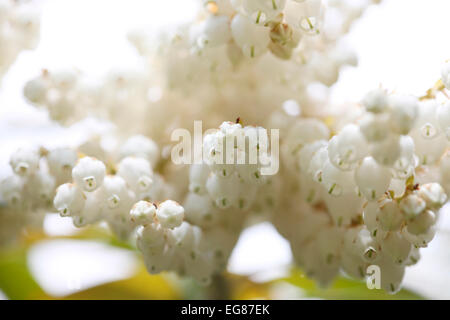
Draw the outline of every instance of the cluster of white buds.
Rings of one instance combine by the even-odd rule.
[[[93,157],[85,156],[80,158],[71,171],[72,182],[63,184],[58,187],[53,203],[61,216],[71,216],[75,225],[80,227],[102,221],[106,221],[115,234],[122,239],[128,239],[137,225],[130,220],[129,214],[133,204],[140,200],[147,199],[154,199],[161,194],[161,190],[164,186],[160,176],[153,172],[153,167],[159,159],[159,148],[153,141],[143,136],[138,135],[128,139],[117,152],[117,160],[111,156],[107,164]],[[112,165],[113,161],[118,161],[117,166]]]
[[[444,65],[440,82],[422,98],[388,93],[381,89],[369,92],[360,105],[350,105],[340,114],[328,107],[329,87],[337,81],[342,65],[356,65],[355,55],[340,39],[368,6],[377,0],[202,0],[203,9],[197,20],[160,40],[156,46],[144,45],[145,39],[135,34],[129,38],[149,65],[147,74],[129,72],[111,73],[97,85],[92,85],[84,75],[70,71],[55,72],[46,70],[26,84],[23,95],[33,104],[47,108],[51,118],[66,125],[92,115],[109,120],[124,134],[132,130],[153,137],[154,141],[142,136],[132,136],[116,150],[107,153],[96,141],[89,141],[75,150],[69,148],[30,150],[21,149],[12,155],[10,163],[13,174],[1,183],[2,199],[9,204],[0,210],[0,243],[19,228],[2,229],[2,223],[20,226],[30,224],[30,213],[52,211],[52,204],[62,216],[70,216],[78,227],[105,221],[119,238],[127,240],[135,235],[149,272],[174,271],[208,284],[214,274],[223,270],[242,229],[255,220],[270,219],[284,237],[289,240],[295,260],[309,276],[326,286],[342,271],[355,278],[365,278],[368,266],[375,265],[381,269],[381,286],[390,293],[400,289],[405,267],[418,262],[420,248],[426,247],[434,236],[439,209],[448,200],[445,191],[450,192],[450,102],[437,99],[436,93],[450,88],[450,63]],[[209,127],[235,117],[280,130],[280,171],[274,175],[264,175],[263,170],[278,158],[269,151],[269,134],[265,128],[223,122],[219,129],[204,134],[202,161],[186,166],[178,166],[168,160],[168,138],[174,128],[189,128],[195,120],[203,119],[203,125]],[[23,47],[24,26],[10,19],[10,2],[0,0],[0,31],[5,22],[18,30],[17,45]],[[0,59],[0,73],[6,64]]]
[[[198,227],[183,221],[185,215],[184,208],[175,201],[167,200],[159,203],[154,200],[158,186],[154,186],[152,169],[148,160],[144,157],[127,156],[118,163],[116,175],[106,175],[105,165],[99,160],[88,157],[81,158],[71,172],[75,183],[67,183],[58,187],[54,201],[54,205],[62,216],[71,216],[75,225],[80,227],[100,221],[106,221],[115,234],[121,239],[126,240],[137,231],[137,247],[143,254],[145,263],[150,273],[158,273],[162,271],[175,271],[183,275],[192,276],[202,283],[208,284],[214,273],[222,270],[231,249],[221,247],[225,244],[221,241],[213,241],[221,234],[214,230],[204,232]],[[144,142],[142,137],[132,137],[124,146],[121,151],[122,155],[134,152],[132,146],[137,141]],[[144,143],[150,145],[149,140]]]
[[[412,96],[388,95],[380,89],[366,95],[363,103],[367,111],[362,113],[356,124],[351,123],[344,126],[327,142],[329,133],[325,125],[318,120],[301,120],[291,128],[287,150],[297,156],[299,167],[302,173],[309,174],[309,178],[322,185],[327,193],[334,196],[343,196],[350,195],[362,196],[368,201],[374,201],[380,198],[387,190],[396,190],[396,194],[401,195],[404,191],[407,179],[414,176],[418,165],[436,165],[448,147],[448,141],[445,134],[446,127],[440,124],[439,113],[445,113],[446,105],[439,106],[435,101],[419,101]],[[315,137],[310,141],[304,141],[307,134],[300,138],[296,138],[297,131],[302,129],[313,135],[315,131],[302,123],[308,121],[318,127]]]
[[[32,103],[39,106],[45,106],[48,110],[51,118],[58,121],[65,121],[70,117],[74,116],[77,110],[76,105],[80,96],[78,87],[79,83],[78,75],[76,72],[63,70],[56,72],[49,72],[48,70],[44,69],[39,77],[37,77],[27,82],[24,88],[24,96]]]
[[[188,188],[189,192],[184,196],[183,207],[170,199],[159,204],[142,201],[137,202],[130,211],[131,220],[141,226],[138,230],[137,246],[142,251],[147,268],[150,273],[158,273],[162,271],[175,271],[180,274],[193,277],[203,284],[208,284],[215,273],[223,271],[233,248],[244,225],[246,216],[254,210],[254,205],[258,198],[257,191],[263,189],[268,180],[261,173],[261,161],[255,161],[255,164],[249,164],[249,157],[256,155],[256,160],[268,157],[268,138],[266,130],[250,126],[244,127],[239,123],[224,122],[218,130],[205,135],[203,142],[203,163],[189,166]],[[232,150],[233,154],[228,153]]]
[[[166,200],[158,205],[145,201],[139,201],[133,207],[130,213],[132,221],[141,225],[137,231],[137,246],[144,256],[144,261],[149,272],[153,274],[165,271],[174,271],[181,275],[192,277],[204,285],[209,284],[213,275],[223,270],[237,237],[232,237],[222,228],[203,229],[199,227],[183,221],[185,212],[183,207],[171,200]]]
[[[10,158],[10,166],[12,170],[12,174],[8,176],[0,182],[0,194],[5,205],[2,213],[0,219],[9,219],[15,221],[15,226],[26,227],[38,227],[42,226],[43,218],[46,212],[52,211],[52,200],[55,194],[56,186],[69,180],[72,169],[75,164],[77,157],[76,152],[68,148],[57,148],[49,151],[43,148],[39,149],[21,148],[12,154]],[[5,223],[1,225],[7,229],[11,228],[7,234],[14,234],[14,238],[20,234],[19,230]],[[1,239],[0,244],[3,244],[3,239]]]
[[[242,214],[232,213],[231,207],[227,206],[222,208],[218,206],[227,201],[235,208],[242,204],[239,208],[244,210],[243,204],[248,208],[251,204],[250,200],[236,198],[233,203],[226,193],[237,186],[230,185],[223,190],[223,181],[246,183],[245,190],[257,185],[261,173],[255,168],[240,171],[244,178],[249,178],[246,182],[230,178],[231,174],[238,176],[234,170],[223,176],[217,176],[223,172],[213,158],[209,158],[211,168],[205,164],[208,173],[199,189],[186,195],[184,202],[189,213],[175,201],[167,200],[159,203],[156,199],[169,195],[160,190],[164,187],[159,175],[152,170],[158,161],[159,153],[158,146],[151,140],[142,136],[132,136],[118,149],[117,156],[120,160],[116,167],[109,161],[107,165],[100,160],[87,156],[80,157],[71,170],[72,182],[64,183],[57,188],[53,203],[60,215],[72,217],[75,226],[81,227],[103,221],[107,222],[112,231],[122,240],[127,240],[137,232],[137,246],[142,253],[149,272],[174,271],[180,274],[193,277],[202,283],[208,284],[214,274],[224,269],[243,225]],[[220,136],[219,132],[230,135],[256,129],[252,127],[243,128],[240,124],[224,123],[219,131],[205,137],[205,145]],[[191,169],[191,186],[199,182],[199,176]],[[213,198],[213,191],[222,194],[220,200]],[[208,182],[208,179],[215,176],[222,181]],[[216,139],[214,146],[218,149],[220,142]],[[267,143],[267,135],[259,141]]]
[[[445,104],[441,106],[437,100],[424,100],[419,102],[416,98],[396,95],[388,96],[380,89],[367,95],[363,102],[368,112],[361,121],[361,131],[369,143],[372,155],[380,164],[393,167],[396,177],[405,178],[411,175],[417,161],[422,165],[433,165],[439,160],[447,147],[448,142],[446,138],[449,122],[445,119],[450,107]]]
[[[101,161],[89,156],[83,156],[80,160],[77,152],[83,153],[94,156],[101,155],[103,151],[94,141],[89,141],[74,149],[70,148],[36,149],[20,148],[10,156],[10,165],[12,173],[0,182],[0,193],[4,205],[5,219],[9,213],[21,216],[22,227],[28,224],[39,226],[45,213],[53,212],[55,207],[62,216],[73,216],[75,225],[80,226],[98,221],[103,218],[103,213],[116,214],[119,219],[121,215],[120,207],[127,212],[136,200],[135,194],[140,197],[151,197],[161,195],[165,187],[162,178],[157,174],[153,174],[152,167],[159,159],[159,149],[155,142],[143,136],[137,135],[128,139],[118,151],[116,155],[110,155],[111,159],[121,159],[118,168],[111,168],[121,173],[116,176],[106,176],[106,165]],[[121,220],[112,218],[111,227],[126,238],[127,229],[123,232]]]
[[[213,1],[204,1],[207,17],[192,29],[191,36],[193,44],[200,50],[213,48],[223,45],[228,45],[230,59],[235,60],[239,54],[250,58],[254,58],[263,54],[269,50],[276,56],[283,59],[289,59],[293,51],[298,45],[303,34],[318,34],[320,22],[322,17],[322,0],[309,0],[300,2],[291,0],[235,0]]]
[[[13,153],[10,158],[10,164],[13,174],[4,179],[1,183],[2,198],[12,208],[16,208],[22,210],[27,210],[33,207],[33,210],[48,209],[51,204],[54,194],[56,183],[66,181],[67,177],[67,173],[70,173],[77,157],[76,152],[66,148],[55,149],[50,151],[43,149],[38,150],[22,148]]]
[[[250,212],[260,211],[272,205],[275,200],[266,194],[272,187],[272,176],[264,174],[263,168],[269,165],[274,160],[269,152],[269,138],[266,128],[249,126],[244,127],[239,123],[224,122],[217,131],[205,135],[203,142],[203,163],[190,165],[189,186],[189,191],[184,203],[187,214],[187,220],[194,224],[201,226],[211,226],[224,223],[223,218],[228,219],[228,224],[240,225],[245,214]],[[222,211],[228,212],[225,216]]]
[[[189,191],[184,200],[183,205],[186,211],[186,220],[191,224],[200,227],[204,249],[210,261],[202,268],[210,267],[215,272],[222,270],[226,265],[229,256],[249,214],[258,212],[270,205],[263,202],[264,197],[270,198],[265,190],[271,187],[271,177],[263,175],[261,171],[262,167],[268,164],[269,157],[268,148],[269,139],[267,131],[260,127],[247,126],[243,127],[240,123],[224,122],[219,129],[204,136],[203,143],[203,163],[191,165],[189,171]]]
[[[39,21],[39,17],[36,6],[36,5],[29,1],[0,0],[0,41],[1,45],[0,50],[0,78],[14,61],[19,53],[25,49],[31,49],[36,46],[39,35],[39,30],[40,26]]]
[[[381,285],[387,292],[396,292],[400,287],[405,267],[419,261],[418,248],[427,246],[434,236],[438,210],[448,201],[444,190],[435,178],[435,171],[448,172],[449,164],[447,151],[450,145],[445,134],[449,127],[444,121],[448,103],[441,104],[435,99],[425,99],[421,101],[411,96],[389,95],[383,90],[379,89],[367,94],[363,101],[365,111],[356,106],[355,113],[360,116],[353,122],[334,127],[317,118],[298,118],[284,116],[286,138],[281,146],[284,168],[283,179],[288,186],[294,185],[299,197],[296,203],[292,200],[283,202],[285,207],[279,210],[285,214],[273,217],[276,226],[290,241],[296,261],[314,278],[324,285],[329,284],[340,270],[357,278],[366,276],[367,266],[378,265],[381,271]],[[448,184],[442,177],[444,187]],[[330,137],[330,127],[334,134]],[[275,112],[274,117],[281,117]]]
[[[371,254],[377,254],[385,257],[381,259],[372,259],[371,264],[379,265],[382,275],[386,273],[387,279],[381,280],[383,288],[388,291],[396,291],[400,286],[403,276],[405,267],[417,263],[419,256],[418,248],[426,247],[435,235],[438,211],[447,200],[447,196],[441,186],[437,182],[419,185],[410,185],[401,197],[394,197],[392,193],[387,194],[376,202],[371,202],[365,207],[363,215],[364,223],[375,244],[371,243]],[[384,268],[395,272],[385,272]]]
[[[158,118],[155,125],[145,128],[145,133],[157,139],[162,132],[170,133],[165,123],[170,122],[176,127],[186,127],[201,116],[205,127],[214,127],[224,119],[251,119],[253,123],[262,124],[272,113],[274,106],[279,106],[287,99],[293,99],[301,105],[304,114],[315,115],[321,111],[315,106],[327,103],[329,87],[338,80],[340,69],[344,66],[357,64],[356,55],[340,37],[347,33],[351,24],[372,1],[358,1],[358,5],[348,0],[327,1],[307,0],[302,2],[291,0],[279,0],[235,1],[227,0],[203,1],[204,9],[196,21],[163,35],[156,41],[150,41],[141,33],[137,32],[129,34],[129,39],[148,64],[149,78],[157,79],[150,89],[158,99],[152,101],[143,117]],[[177,105],[175,118],[172,105]],[[253,106],[258,106],[258,112],[254,112]]]
[[[44,69],[38,76],[28,81],[24,87],[24,95],[30,103],[36,106],[45,108],[49,113],[51,119],[64,124],[70,124],[87,116],[92,115],[109,119],[121,119],[125,125],[129,121],[131,116],[126,107],[132,105],[139,113],[149,102],[145,76],[129,70],[111,73],[96,83],[79,72],[74,70],[58,70],[52,71]],[[84,107],[79,108],[80,104]]]
[[[228,45],[228,55],[231,61],[238,59],[239,54],[252,59],[269,51],[280,59],[290,59],[295,49],[303,42],[307,44],[308,40],[302,40],[303,37],[313,35],[317,36],[323,31],[326,38],[335,38],[337,34],[346,32],[352,21],[360,15],[354,13],[357,6],[361,13],[363,9],[369,5],[372,1],[362,1],[356,6],[351,6],[351,1],[293,0],[202,0],[206,9],[205,18],[192,28],[190,37],[197,50],[204,51],[216,48],[222,45]],[[329,24],[324,23],[324,18],[328,9],[332,11],[327,17]]]

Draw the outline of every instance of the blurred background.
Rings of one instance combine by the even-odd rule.
[[[40,45],[35,50],[22,53],[3,79],[0,88],[0,169],[0,180],[7,175],[9,155],[18,147],[42,143],[58,145],[74,144],[84,139],[87,130],[105,130],[87,121],[73,126],[66,130],[49,120],[46,113],[27,104],[22,95],[22,89],[25,82],[39,73],[43,68],[74,67],[94,79],[114,68],[142,68],[142,61],[126,39],[127,32],[137,28],[145,28],[155,33],[164,28],[171,28],[194,17],[200,1],[190,0],[141,1],[135,0],[40,0],[42,8]],[[0,252],[0,297],[7,299],[48,298],[116,298],[159,299],[215,297],[212,293],[187,279],[180,279],[170,273],[152,277],[146,273],[138,254],[130,247],[112,239],[106,229],[77,229],[72,226],[71,219],[49,214],[44,221],[44,233],[26,235],[18,248],[12,248]],[[346,40],[355,49],[359,59],[358,68],[349,67],[341,72],[339,81],[332,89],[332,99],[336,102],[359,101],[366,92],[381,85],[390,90],[417,95],[421,95],[439,79],[441,63],[450,58],[450,42],[444,37],[445,31],[450,30],[450,2],[446,0],[384,0],[381,5],[370,7],[359,21],[355,23]],[[376,290],[367,290],[366,285],[341,278],[328,291],[318,288],[297,270],[292,270],[289,244],[266,222],[248,228],[242,235],[233,253],[224,279],[231,298],[367,298],[371,299],[412,298],[450,299],[450,206],[446,205],[441,216],[439,231],[429,247],[421,251],[423,257],[418,264],[407,269],[404,284],[405,289],[396,296],[388,296]]]

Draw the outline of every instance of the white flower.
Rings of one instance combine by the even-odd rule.
[[[131,220],[136,223],[140,225],[146,225],[154,222],[154,219],[156,215],[156,208],[154,204],[150,202],[146,201],[138,201],[132,208],[130,212]]]
[[[436,215],[430,210],[425,210],[418,215],[416,216],[412,219],[408,221],[407,228],[408,232],[412,234],[417,235],[426,234],[430,228],[434,226],[436,221]]]
[[[358,161],[362,159],[367,153],[367,144],[363,136],[360,131],[358,126],[351,124],[346,126],[336,135],[329,141],[328,148],[328,152],[331,163],[341,170],[346,170],[346,171],[354,169]]]
[[[407,134],[412,128],[417,118],[418,114],[418,103],[417,98],[412,96],[402,95],[392,95],[389,97],[390,113],[390,117],[391,129],[395,132],[399,134]]]
[[[393,262],[400,265],[404,263],[407,259],[411,250],[412,246],[410,242],[405,239],[399,232],[389,232],[386,237],[381,240],[380,243],[383,252],[392,259]]]
[[[239,190],[238,186],[239,184],[239,180],[236,174],[231,175],[231,176],[226,178],[222,178],[215,174],[211,174],[208,179],[206,185],[207,190],[209,194],[219,208],[227,208],[236,203],[237,198]]]
[[[420,214],[426,207],[426,202],[421,197],[416,194],[412,194],[401,200],[400,206],[401,209],[408,217],[413,218]]]
[[[286,137],[287,143],[291,146],[289,151],[293,154],[299,151],[301,146],[319,140],[329,140],[330,132],[326,125],[322,121],[312,118],[298,119],[290,129]]]
[[[102,201],[101,190],[98,189],[93,192],[88,192],[84,195],[86,197],[83,210],[72,218],[74,225],[79,228],[91,224],[93,224],[99,221],[103,218],[106,218],[103,216],[104,212],[104,207]]]
[[[207,226],[213,224],[218,221],[212,205],[214,203],[208,194],[201,195],[194,193],[189,193],[183,203],[183,206],[186,212],[186,220],[196,225],[203,226]]]
[[[403,237],[416,247],[422,248],[427,247],[429,242],[433,239],[436,233],[436,227],[432,226],[425,231],[427,232],[416,235],[410,232],[408,226],[406,226],[402,229],[402,233]]]
[[[398,230],[401,226],[404,219],[401,211],[396,202],[391,200],[385,200],[380,206],[379,211],[377,215],[377,219],[382,230],[387,231],[394,231]]]
[[[363,226],[352,228],[345,234],[344,243],[344,248],[354,254],[362,258],[367,262],[371,262],[376,261],[379,254],[378,246],[375,240],[371,235],[368,229]]]
[[[51,203],[54,195],[55,189],[55,180],[53,176],[41,170],[31,176],[28,182],[28,186],[27,187],[35,192],[32,196],[35,196],[38,203],[41,203],[45,205]]]
[[[354,171],[343,171],[339,169],[329,161],[326,161],[322,169],[321,183],[326,187],[327,193],[333,196],[340,196],[344,194],[354,193],[356,189],[356,185],[354,181]]]
[[[73,184],[67,183],[58,187],[53,203],[55,208],[57,209],[61,216],[74,216],[79,214],[83,210],[85,202],[85,197],[80,189],[81,188]]]
[[[371,157],[365,157],[355,171],[355,180],[360,190],[368,201],[373,201],[377,199],[386,192],[390,184],[391,178],[391,173],[388,168],[384,167],[380,165]]]
[[[242,14],[246,15],[250,19],[254,20],[254,23],[263,23],[271,19],[283,10],[287,0],[230,0],[231,3],[235,10]]]
[[[415,128],[419,130],[422,138],[425,139],[433,139],[438,136],[441,132],[438,115],[437,110],[438,112],[438,103],[432,100],[430,101],[424,101],[419,104],[419,113],[418,118],[415,124]],[[444,120],[446,115],[442,115]]]
[[[59,148],[48,151],[50,152],[46,156],[50,172],[56,178],[58,182],[68,182],[71,176],[72,170],[76,163],[78,158],[75,150],[68,148]]]
[[[176,246],[187,253],[189,256],[191,252],[197,250],[201,240],[202,234],[201,230],[198,226],[193,226],[186,222],[183,222],[180,226],[174,229],[172,233]]]
[[[444,205],[447,200],[447,196],[444,190],[439,183],[429,183],[427,184],[421,185],[417,193],[420,197],[426,201],[428,207],[432,209],[436,209],[442,207],[440,206]]]
[[[258,190],[260,190],[259,187],[262,184],[248,184],[245,180],[241,180],[238,186],[239,192],[238,196],[233,205],[239,209],[244,210],[248,210],[253,204],[256,198]]]
[[[414,140],[409,136],[401,136],[399,140],[399,144],[400,150],[398,158],[394,163],[392,168],[395,177],[401,179],[405,179],[409,177],[413,174],[416,164],[415,147]]]
[[[322,183],[323,179],[323,169],[329,160],[328,151],[328,147],[329,146],[325,145],[317,149],[317,150],[312,157],[308,167],[308,173],[314,181]]]
[[[174,201],[170,200],[166,200],[159,205],[156,212],[157,218],[159,222],[163,227],[163,228],[167,228],[172,229],[180,226],[183,221],[184,217],[184,208]]]
[[[206,182],[211,171],[209,168],[209,166],[203,163],[204,164],[194,164],[190,166],[189,181],[189,190],[194,193],[199,194],[204,194],[206,191]]]
[[[130,205],[130,201],[132,201],[132,197],[126,185],[125,181],[122,177],[118,176],[111,176],[107,175],[103,181],[102,186],[100,190],[103,197],[105,203],[108,208],[112,210],[116,209],[120,209],[122,210],[128,206],[126,205]]]
[[[24,95],[30,102],[40,104],[44,103],[46,98],[47,89],[47,85],[45,81],[41,78],[38,77],[29,81],[25,84],[24,91]]]
[[[401,154],[402,147],[400,141],[400,136],[394,135],[390,135],[383,140],[384,141],[375,142],[369,145],[370,154],[380,165],[387,166],[392,166],[399,158]]]
[[[153,167],[154,167],[159,159],[159,149],[157,144],[152,140],[144,136],[140,135],[136,135],[129,138],[120,149],[121,157],[123,158],[131,156],[137,157],[141,157],[147,159]]]
[[[252,58],[259,56],[266,52],[270,40],[269,33],[269,28],[257,25],[247,18],[240,14],[236,14],[233,19],[231,23],[231,32],[234,40],[236,44],[240,47],[243,52],[245,56]]]
[[[392,260],[390,256],[386,255],[382,255],[381,259],[378,260],[375,264],[380,268],[381,280],[381,288],[390,294],[394,294],[399,291],[401,287],[401,283],[403,279],[405,270],[404,266],[400,265]]]
[[[152,224],[148,224],[143,227],[140,227],[137,231],[138,236],[137,237],[137,246],[143,251],[144,255],[149,248],[153,249],[162,250],[164,245],[165,245],[164,230],[160,225]]]
[[[118,168],[117,175],[121,176],[125,180],[132,190],[138,193],[147,191],[151,186],[153,181],[152,177],[153,173],[149,163],[145,158],[126,157],[119,163]]]
[[[302,29],[305,33],[316,35],[319,28],[321,15],[322,15],[322,0],[309,0],[307,1],[289,1],[286,6],[285,14],[287,23],[297,28]]]
[[[84,190],[90,192],[94,191],[102,185],[104,178],[106,174],[106,169],[105,165],[101,161],[91,157],[85,157],[80,159],[72,171],[72,175],[74,182]]]
[[[379,222],[377,218],[379,210],[379,206],[377,202],[369,202],[365,208],[364,207],[363,216],[363,220],[365,225],[371,233],[377,232],[379,227]]]
[[[324,140],[320,140],[313,142],[305,145],[305,146],[300,149],[299,154],[299,162],[300,170],[304,171],[308,170],[309,166],[310,163],[312,158],[319,149],[327,146],[328,143]]]
[[[10,160],[10,164],[15,173],[19,175],[24,176],[29,175],[37,171],[39,164],[39,155],[37,151],[23,148],[18,150],[12,154]]]
[[[228,17],[224,16],[216,15],[210,15],[203,23],[201,33],[198,40],[198,44],[202,46],[209,47],[214,47],[225,44],[228,42],[231,37],[231,35]]]
[[[367,93],[362,102],[368,112],[376,113],[380,113],[385,111],[387,109],[388,105],[388,96],[384,90],[380,89],[377,89]]]
[[[12,175],[2,180],[0,185],[0,189],[2,196],[5,201],[12,206],[15,206],[19,205],[22,198],[23,187],[24,183],[21,177],[17,175]]]
[[[387,137],[389,132],[386,129],[389,123],[389,117],[386,113],[379,114],[367,113],[363,118],[360,123],[360,130],[368,142],[380,141]]]

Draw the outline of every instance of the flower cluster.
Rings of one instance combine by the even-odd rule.
[[[259,202],[265,194],[264,190],[270,187],[271,179],[261,173],[262,164],[268,157],[268,137],[266,129],[250,126],[242,127],[241,123],[223,122],[219,129],[205,135],[203,142],[203,160],[198,164],[193,164],[189,166],[188,185],[189,192],[184,196],[183,204],[184,210],[173,201],[167,201],[153,208],[149,202],[138,202],[131,212],[132,216],[153,218],[141,218],[148,222],[138,232],[138,247],[143,253],[148,270],[152,273],[167,270],[177,271],[179,274],[191,276],[203,283],[209,283],[212,275],[224,269],[233,248],[243,227],[246,218],[252,213],[257,212],[256,204],[267,205]],[[183,211],[186,221],[179,225]],[[254,164],[248,159],[255,155]]]
[[[97,83],[75,70],[59,70],[51,71],[44,68],[40,75],[28,81],[24,87],[24,95],[29,102],[36,106],[45,108],[48,112],[51,119],[66,125],[71,124],[88,116],[94,116],[109,119],[122,119],[123,123],[129,123],[131,115],[127,110],[126,106],[132,105],[135,112],[142,112],[149,102],[145,76],[134,71],[118,71],[109,73],[106,77]],[[79,108],[80,103],[84,108]]]
[[[12,155],[10,163],[13,174],[1,183],[2,199],[9,204],[0,210],[0,225],[13,225],[17,227],[0,227],[0,241],[11,238],[24,226],[31,225],[31,216],[38,212],[58,211],[61,216],[70,216],[77,227],[103,222],[122,240],[135,239],[149,272],[174,271],[208,284],[214,274],[223,270],[242,230],[254,221],[269,220],[290,243],[296,263],[321,285],[329,285],[341,271],[352,277],[365,278],[368,266],[375,265],[381,269],[381,285],[388,293],[399,290],[405,268],[420,260],[419,249],[427,246],[434,236],[440,207],[446,203],[450,188],[450,104],[446,95],[450,87],[450,63],[444,64],[441,80],[421,98],[376,89],[367,94],[361,103],[338,108],[329,102],[329,87],[337,81],[341,67],[356,64],[356,57],[341,38],[373,0],[202,0],[202,10],[195,21],[149,42],[141,33],[131,33],[128,38],[148,65],[148,70],[140,74],[129,72],[110,74],[94,86],[83,74],[70,71],[44,71],[25,85],[23,94],[32,105],[45,107],[52,119],[67,125],[91,115],[111,121],[123,136],[141,132],[123,142],[121,135],[116,141],[119,148],[106,151],[93,139],[75,149],[68,148],[29,150],[21,149]],[[204,127],[220,127],[204,134],[202,160],[189,165],[178,165],[169,160],[172,143],[168,140],[175,128],[189,128],[200,118]],[[269,152],[269,129],[280,129],[279,173],[264,176],[263,169],[279,157]],[[262,126],[243,126],[240,120]],[[237,122],[222,122],[237,118]]]
[[[357,59],[352,49],[340,38],[347,32],[352,23],[373,1],[325,1],[308,0],[301,2],[292,0],[286,1],[239,1],[222,0],[218,1],[203,1],[204,7],[196,21],[166,33],[155,39],[140,31],[130,33],[129,39],[148,64],[149,78],[153,79],[150,89],[151,93],[159,92],[158,99],[153,100],[144,116],[160,119],[159,123],[175,123],[175,127],[186,127],[195,120],[202,119],[205,127],[215,127],[225,119],[251,119],[251,123],[262,124],[273,111],[273,106],[281,105],[286,99],[293,99],[301,103],[304,114],[316,114],[322,112],[316,104],[325,104],[328,97],[328,88],[338,80],[340,68],[347,65],[356,65]],[[162,132],[166,132],[166,126],[153,126],[144,132],[158,140]],[[178,106],[175,116],[172,107],[173,103]]]
[[[256,195],[257,187],[265,182],[265,177],[261,172],[262,161],[269,157],[267,153],[268,139],[267,130],[250,126],[242,128],[241,124],[237,123],[224,122],[218,131],[209,134],[204,137],[203,147],[205,158],[202,164],[193,165],[190,169],[190,191],[198,195],[206,195],[213,200],[216,206],[220,208],[226,208],[233,207],[237,209],[247,209],[251,207]],[[254,161],[250,164],[252,155]]]
[[[85,154],[105,158],[105,153],[95,140],[84,143],[74,149],[66,147],[47,149],[42,147],[37,149],[29,148],[20,148],[10,156],[10,166],[12,173],[0,182],[0,194],[6,205],[4,209],[5,216],[13,216],[22,222],[20,226],[42,226],[42,220],[45,214],[54,211],[54,197],[58,204],[57,209],[64,215],[77,214],[81,212],[86,199],[81,190],[90,191],[96,190],[103,182],[105,167],[101,161],[95,160],[93,165],[89,160],[94,158],[86,157],[79,160],[78,154]],[[158,147],[153,141],[142,136],[133,136],[125,142],[120,150],[118,157],[146,157],[153,163],[157,162],[159,154]],[[76,183],[83,187],[83,189],[75,188],[68,184],[73,178]],[[76,224],[83,224],[83,218],[76,218]],[[59,196],[56,190],[59,185],[63,185],[60,190]],[[91,172],[92,175],[86,176],[86,172]]]
[[[224,270],[229,256],[238,236],[234,233],[230,233],[223,227],[217,227],[203,228],[183,221],[185,213],[184,208],[174,201],[168,200],[157,205],[146,201],[140,201],[134,205],[131,211],[131,219],[141,225],[137,231],[137,246],[143,254],[147,270],[151,273],[158,273],[162,271],[174,271],[181,275],[192,277],[204,285],[209,284],[213,275]]]
[[[12,170],[12,174],[0,182],[0,193],[3,200],[7,204],[2,213],[0,219],[12,220],[16,222],[1,224],[0,233],[4,232],[11,237],[0,237],[0,244],[8,243],[16,239],[19,234],[22,227],[38,227],[42,225],[42,221],[45,213],[52,210],[52,201],[55,194],[55,189],[58,184],[66,182],[70,178],[70,174],[77,158],[76,152],[68,148],[58,148],[50,151],[43,148],[39,149],[34,149],[22,148],[12,154],[10,160],[10,166]]]
[[[324,285],[328,284],[341,269],[353,277],[365,277],[368,265],[379,265],[382,275],[382,286],[386,291],[397,292],[406,267],[418,261],[418,248],[427,246],[434,236],[438,210],[448,200],[445,192],[436,179],[436,171],[448,172],[448,154],[449,142],[446,133],[449,128],[444,116],[448,109],[448,102],[441,103],[436,99],[426,99],[419,101],[416,97],[394,94],[390,95],[380,88],[367,94],[362,103],[362,107],[355,106],[354,114],[358,116],[353,121],[331,125],[317,118],[296,118],[285,116],[285,138],[281,150],[285,165],[284,182],[291,180],[298,192],[298,199],[284,202],[287,208],[282,208],[273,219],[276,226],[290,241],[296,260],[310,275]],[[276,113],[275,118],[281,117]]]
[[[20,52],[25,49],[31,49],[36,46],[39,33],[39,21],[35,6],[30,2],[24,1],[2,0],[0,2],[0,43],[2,44],[0,50],[0,78],[14,61]]]
[[[80,227],[102,221],[106,221],[110,227],[118,237],[125,240],[129,238],[137,225],[130,222],[129,214],[132,207],[138,200],[149,199],[154,199],[164,194],[164,183],[161,177],[153,172],[153,167],[159,159],[159,148],[153,141],[142,136],[133,136],[124,143],[115,157],[111,155],[107,159],[107,165],[102,161],[90,156],[84,156],[77,160],[71,172],[72,182],[64,183],[57,188],[53,204],[61,216],[70,216],[76,226]]]

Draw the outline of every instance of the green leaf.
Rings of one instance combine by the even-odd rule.
[[[27,299],[46,299],[50,298],[40,287],[34,279],[28,270],[27,261],[26,249],[22,247],[18,248],[10,249],[3,249],[0,253],[0,288],[6,295],[10,299],[16,299],[20,300]]]
[[[395,294],[389,294],[382,290],[373,289],[373,290],[368,289],[365,282],[354,280],[348,278],[342,277],[337,278],[329,288],[321,288],[312,280],[306,277],[304,273],[295,267],[289,277],[278,280],[279,281],[285,281],[302,289],[307,297],[315,297],[325,299],[344,300],[422,300],[424,298],[414,292],[404,289]]]

